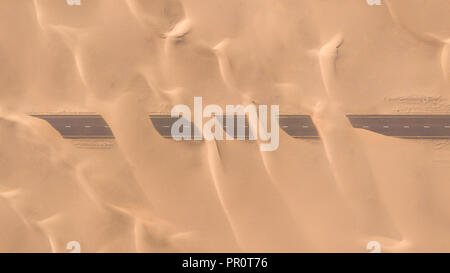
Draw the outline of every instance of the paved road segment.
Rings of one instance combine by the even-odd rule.
[[[413,138],[436,139],[450,138],[450,115],[348,115],[349,122],[355,128],[367,130],[380,134],[388,136],[404,138]],[[31,115],[37,118],[43,119],[50,123],[64,138],[75,139],[114,138],[114,135],[105,120],[99,115]],[[318,132],[310,116],[306,115],[280,115],[279,124],[281,129],[294,138],[319,138]],[[173,118],[169,115],[150,115],[149,118],[155,128],[162,137],[171,138],[171,127],[178,118]],[[233,132],[232,132],[225,119],[222,125],[225,133],[238,137],[236,125]],[[248,139],[249,130],[248,121],[245,119],[245,139]],[[191,134],[196,130],[195,126],[191,123]],[[235,117],[235,125],[237,118],[239,117]]]

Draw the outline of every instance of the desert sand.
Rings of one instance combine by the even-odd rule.
[[[68,252],[67,243],[78,241],[82,252],[250,252],[368,252],[367,243],[377,241],[383,252],[421,252],[450,251],[450,142],[445,140],[408,140],[384,136],[352,127],[345,114],[450,113],[450,0],[382,0],[381,5],[369,5],[363,0],[81,0],[79,5],[68,5],[67,0],[1,0],[0,5],[0,189],[0,252]],[[204,104],[278,104],[282,113],[311,115],[320,135],[320,140],[293,139],[281,130],[279,149],[273,152],[261,152],[256,141],[226,141],[178,142],[162,138],[153,127],[148,117],[149,112],[168,112],[176,104],[192,105],[194,96],[202,96]],[[35,113],[93,112],[103,115],[116,139],[101,149],[90,149],[88,140],[82,145],[62,138],[47,122],[28,115]]]

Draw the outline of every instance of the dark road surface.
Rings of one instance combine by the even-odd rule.
[[[348,115],[349,120],[354,128],[359,128],[369,130],[383,135],[406,138],[450,138],[450,115]]]
[[[310,116],[306,115],[279,115],[279,127],[289,135],[295,138],[318,138],[319,136],[316,128]]]
[[[115,138],[111,130],[108,125],[103,118],[99,115],[31,115],[34,117],[46,120],[48,122],[65,138],[72,139],[107,138]]]
[[[368,130],[380,134],[388,136],[406,138],[450,138],[450,115],[347,115],[348,118],[353,127]],[[115,138],[106,121],[99,115],[33,115],[34,117],[46,120],[65,138],[73,139],[108,138]],[[306,115],[280,115],[279,124],[281,129],[294,138],[318,138],[319,136],[316,128],[310,116]],[[169,115],[150,115],[149,117],[154,127],[160,135],[166,138],[171,138],[171,126],[179,118],[173,118]],[[233,132],[226,122],[224,118],[223,128],[228,135],[238,136],[236,125]],[[245,136],[240,137],[248,139],[249,128],[247,119],[244,123],[245,129]],[[191,125],[191,133],[195,131],[195,126]],[[237,117],[234,118],[236,123]]]

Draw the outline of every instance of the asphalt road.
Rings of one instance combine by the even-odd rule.
[[[103,118],[99,115],[31,115],[34,117],[39,118],[45,120],[51,124],[64,138],[73,139],[91,139],[98,138],[102,139],[115,138],[111,130],[108,125]]]
[[[353,127],[371,131],[382,135],[405,138],[450,138],[450,115],[347,115],[348,118]],[[115,138],[106,121],[99,115],[32,115],[35,117],[43,119],[50,123],[64,138],[77,139],[102,138]],[[281,129],[294,138],[318,138],[319,136],[316,128],[309,115],[280,115],[279,123]],[[149,117],[154,127],[160,135],[166,138],[171,138],[171,126],[179,118],[173,118],[169,115],[150,115]],[[233,132],[227,124],[225,117],[222,124],[224,132],[237,138],[239,133],[236,125]],[[245,135],[239,137],[248,139],[249,131],[248,122],[245,118]],[[192,123],[190,126],[192,136],[196,128]],[[235,124],[239,117],[235,116]]]
[[[310,116],[306,115],[279,115],[279,122],[280,128],[284,131],[289,135],[295,138],[318,138],[319,136],[318,132]]]
[[[172,138],[171,133],[171,128],[174,123],[179,119],[177,118],[173,118],[169,115],[150,115],[151,122],[160,135],[166,138]],[[244,134],[239,134],[238,130],[236,125],[232,128],[227,125],[227,116],[222,116],[222,119],[218,119],[220,124],[222,124],[223,129],[225,133],[237,139],[238,137],[244,139],[249,139],[249,131],[248,120],[243,116],[234,116],[234,124],[237,124],[238,124],[238,119],[242,119],[244,126]],[[191,136],[194,136],[195,131],[199,129],[192,123],[190,123]]]
[[[405,138],[450,138],[450,115],[347,115],[353,127],[372,131],[384,135]]]
[[[171,138],[171,126],[179,119],[177,118],[173,118],[169,115],[150,115],[150,119],[155,129],[157,130],[160,135],[166,138]],[[191,129],[191,136],[193,133],[193,126]]]

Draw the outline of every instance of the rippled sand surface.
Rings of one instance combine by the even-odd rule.
[[[377,241],[383,252],[412,251],[450,251],[450,143],[446,141],[427,141],[398,139],[352,128],[344,114],[449,113],[450,65],[450,2],[446,0],[383,0],[381,6],[369,6],[365,0],[338,0],[81,0],[81,5],[68,5],[66,0],[0,0],[0,188],[0,252],[68,252],[67,243],[78,241],[82,252],[284,251],[307,251],[368,252],[367,242]],[[159,136],[148,118],[148,112],[167,112],[176,104],[193,105],[193,96],[203,96],[203,104],[278,104],[282,113],[311,115],[321,136],[320,140],[293,139],[280,130],[280,146],[275,152],[261,152],[257,142],[233,141],[176,142]],[[28,116],[32,112],[50,113],[93,112],[103,115],[115,135],[115,141],[100,149],[89,149],[93,142],[78,143],[63,139],[47,122]]]

